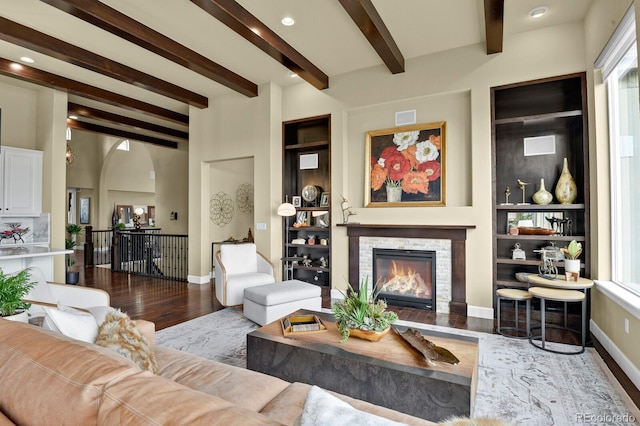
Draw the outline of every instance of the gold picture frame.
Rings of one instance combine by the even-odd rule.
[[[445,154],[446,140],[446,121],[412,125],[366,132],[365,199],[365,207],[441,206],[445,206],[446,184],[446,158]]]

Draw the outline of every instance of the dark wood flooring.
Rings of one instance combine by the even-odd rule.
[[[80,278],[78,285],[102,289],[110,293],[111,305],[120,309],[134,319],[142,318],[154,322],[157,331],[225,308],[216,300],[213,280],[205,285],[200,285],[127,274],[100,267],[83,267],[79,264]],[[495,325],[493,320],[483,319],[458,315],[438,314],[434,312],[411,308],[390,306],[389,308],[397,313],[400,319],[429,324],[488,333],[495,333]],[[594,339],[593,344],[619,380],[636,405],[640,406],[640,392],[598,342]],[[564,331],[550,330],[547,337],[552,340],[578,344],[578,336]],[[503,325],[513,325],[514,309],[503,305]],[[323,286],[323,308],[330,308],[330,290]],[[562,317],[560,313],[549,312],[548,321],[560,323]],[[570,315],[570,327],[579,328],[577,318]],[[539,322],[539,312],[534,310],[532,317],[532,323]],[[520,309],[521,326],[525,324],[524,309]],[[81,255],[75,257],[81,262]]]

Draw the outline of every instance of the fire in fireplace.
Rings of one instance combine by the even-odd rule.
[[[379,291],[378,298],[385,300],[389,305],[404,306],[431,310],[435,310],[436,272],[436,251],[389,249],[373,248],[373,274],[376,287]]]

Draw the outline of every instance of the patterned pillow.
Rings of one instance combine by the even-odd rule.
[[[127,314],[117,309],[107,314],[104,322],[99,326],[98,335],[95,344],[110,349],[131,360],[138,365],[141,369],[150,371],[156,375],[158,370],[153,351],[147,340],[141,333]]]

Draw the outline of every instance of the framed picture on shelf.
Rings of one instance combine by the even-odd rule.
[[[301,196],[292,196],[292,205],[297,208],[301,207]]]
[[[328,192],[323,192],[321,195],[320,203],[320,207],[328,207],[329,205],[329,197],[330,193]]]
[[[445,206],[445,165],[445,137],[446,121],[413,125],[366,132],[365,157],[365,207],[439,206]]]
[[[305,211],[301,211],[303,212],[297,212],[296,215],[296,219],[295,223],[299,225],[308,223],[307,222],[307,212]]]

